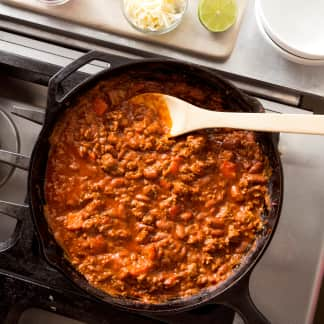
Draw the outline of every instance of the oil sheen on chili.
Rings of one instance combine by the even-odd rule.
[[[47,169],[45,188],[46,200],[45,215],[52,232],[71,263],[93,286],[111,295],[135,298],[143,302],[158,303],[195,294],[228,278],[252,246],[263,227],[262,215],[269,205],[268,184],[271,173],[268,161],[253,132],[247,131],[223,129],[204,130],[172,139],[168,137],[168,121],[161,117],[162,98],[149,94],[127,100],[135,94],[153,91],[168,93],[209,109],[223,110],[224,103],[221,94],[208,88],[194,86],[175,78],[164,82],[156,82],[141,80],[133,81],[124,76],[101,82],[83,95],[65,112],[56,125],[50,140],[51,146]]]

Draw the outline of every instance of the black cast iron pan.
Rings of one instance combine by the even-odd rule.
[[[217,303],[226,305],[232,308],[240,314],[246,323],[260,324],[269,322],[256,308],[250,297],[249,290],[249,280],[251,272],[269,244],[276,227],[280,214],[283,190],[283,180],[282,169],[276,142],[273,135],[260,133],[258,139],[269,158],[273,173],[269,187],[272,206],[271,210],[264,215],[267,222],[263,233],[258,239],[255,245],[239,268],[228,279],[218,286],[205,290],[193,296],[174,300],[159,304],[147,304],[131,299],[113,297],[89,285],[85,278],[75,270],[64,256],[63,251],[54,239],[44,216],[43,207],[45,203],[44,192],[44,184],[48,153],[50,148],[49,137],[58,118],[74,99],[95,85],[98,81],[108,79],[125,73],[132,75],[135,79],[140,77],[149,80],[156,80],[156,76],[161,74],[167,77],[171,74],[177,74],[188,80],[210,86],[223,93],[229,105],[241,111],[252,112],[263,112],[264,110],[260,103],[244,94],[232,85],[215,74],[198,66],[177,61],[165,60],[142,60],[127,64],[112,67],[85,80],[62,97],[58,99],[58,93],[64,80],[81,67],[94,60],[99,60],[111,63],[111,58],[103,53],[95,52],[89,52],[58,72],[49,82],[47,110],[44,125],[32,153],[28,183],[29,199],[33,220],[36,227],[44,256],[48,263],[56,268],[79,287],[83,289],[90,295],[110,304],[129,310],[141,312],[164,314],[185,311],[207,303]]]

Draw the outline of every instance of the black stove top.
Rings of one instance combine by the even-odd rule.
[[[171,323],[218,323],[222,324],[233,323],[234,312],[223,306],[212,304],[187,312],[163,316],[138,314],[115,308],[108,304],[94,299],[68,281],[62,274],[46,263],[41,254],[29,211],[28,206],[20,206],[0,201],[0,227],[2,214],[5,214],[15,218],[17,222],[14,233],[10,239],[5,242],[0,242],[0,323],[13,324],[18,323],[22,313],[28,308],[39,308],[63,315],[67,317],[89,323],[156,323],[160,322]],[[6,73],[12,76],[40,84],[47,85],[49,79],[60,67],[12,55],[8,53],[0,52],[0,66],[2,73]],[[20,165],[24,170],[23,164],[26,162],[23,157],[15,156],[13,161],[11,156],[9,163]],[[85,73],[78,73],[70,82],[77,82],[86,77]],[[112,63],[123,63],[128,59],[112,56]],[[39,123],[41,119],[36,113],[30,114],[28,118]]]

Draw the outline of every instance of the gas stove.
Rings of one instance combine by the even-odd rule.
[[[160,322],[175,323],[239,323],[241,319],[235,318],[232,310],[218,305],[210,305],[185,313],[161,317],[136,314],[117,309],[91,298],[72,284],[60,273],[47,264],[42,258],[26,201],[27,187],[28,158],[41,128],[45,113],[47,84],[49,79],[60,67],[43,56],[32,58],[8,52],[0,52],[0,149],[0,249],[0,322],[8,324],[19,323],[37,323],[30,319],[34,310],[38,308],[38,318],[45,320],[44,310],[53,313],[53,323],[80,323],[75,320],[87,323],[156,323]],[[252,298],[263,313],[274,323],[309,323],[316,305],[318,292],[322,277],[321,264],[323,257],[323,218],[321,214],[324,209],[324,193],[322,185],[324,181],[324,138],[317,136],[295,135],[281,134],[280,143],[285,179],[284,204],[279,224],[271,244],[252,274],[250,286]],[[93,62],[75,76],[67,86],[71,87],[90,74],[108,66],[100,62]],[[306,112],[300,109],[268,100],[260,99],[267,109],[276,113]],[[128,58],[111,55],[113,61],[125,62]],[[285,317],[284,313],[295,315]],[[69,54],[74,55],[75,51],[71,50]]]

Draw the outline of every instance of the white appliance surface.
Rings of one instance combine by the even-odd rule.
[[[260,7],[260,14],[266,30],[274,41],[278,43],[283,48],[301,57],[312,59],[324,59],[324,39],[323,35],[324,27],[324,21],[323,17],[324,9],[324,1],[320,0],[283,0],[257,0]]]

